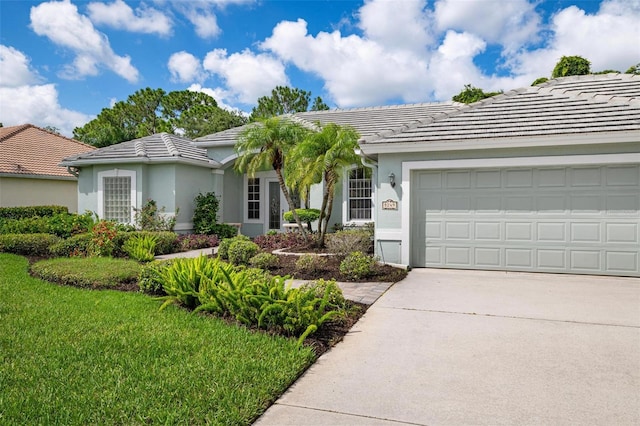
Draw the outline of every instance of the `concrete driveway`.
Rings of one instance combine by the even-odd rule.
[[[566,275],[420,269],[412,271],[406,279],[394,285],[372,306],[344,340],[318,360],[258,421],[257,425],[501,425],[640,425],[640,279]]]

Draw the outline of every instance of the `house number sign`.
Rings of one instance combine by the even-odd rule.
[[[394,200],[388,199],[382,202],[382,210],[398,210],[398,202]]]

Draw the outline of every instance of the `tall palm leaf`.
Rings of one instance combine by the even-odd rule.
[[[324,182],[322,205],[320,211],[317,245],[323,246],[334,202],[335,190],[345,168],[358,163],[359,159],[356,153],[358,146],[359,135],[354,129],[348,126],[342,126],[332,123],[323,126],[319,132],[309,133],[302,143],[295,146],[291,153],[291,165],[295,164],[295,168],[292,167],[287,175],[289,183],[295,188],[301,188],[303,194],[305,189],[314,184]]]
[[[283,172],[287,162],[287,156],[292,147],[298,142],[304,139],[308,131],[300,125],[281,117],[271,117],[250,125],[240,133],[235,149],[238,156],[234,168],[238,171],[253,177],[256,172],[271,169],[276,172],[281,190],[285,197],[296,222],[306,241],[308,241],[308,236],[295,210],[291,195],[285,183]]]

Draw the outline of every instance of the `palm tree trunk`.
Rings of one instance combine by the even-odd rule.
[[[325,175],[325,195],[323,198],[323,207],[324,217],[322,218],[324,223],[319,230],[319,243],[320,247],[324,247],[325,243],[325,238],[332,210],[334,197],[335,193],[335,187],[336,177],[333,173],[329,173]]]
[[[296,209],[284,180],[281,169],[275,169],[281,190],[283,193],[291,211],[300,231],[302,234],[306,244],[309,244],[308,235],[296,211]]]

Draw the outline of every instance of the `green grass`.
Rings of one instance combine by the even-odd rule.
[[[241,327],[229,325],[214,318],[195,315],[173,306],[159,313],[159,302],[140,293],[127,293],[110,290],[94,291],[54,285],[28,276],[26,259],[15,255],[0,254],[0,418],[0,424],[137,424],[150,423],[173,424],[250,424],[280,394],[286,389],[313,360],[312,350],[304,347],[297,350],[295,340],[248,331]]]

